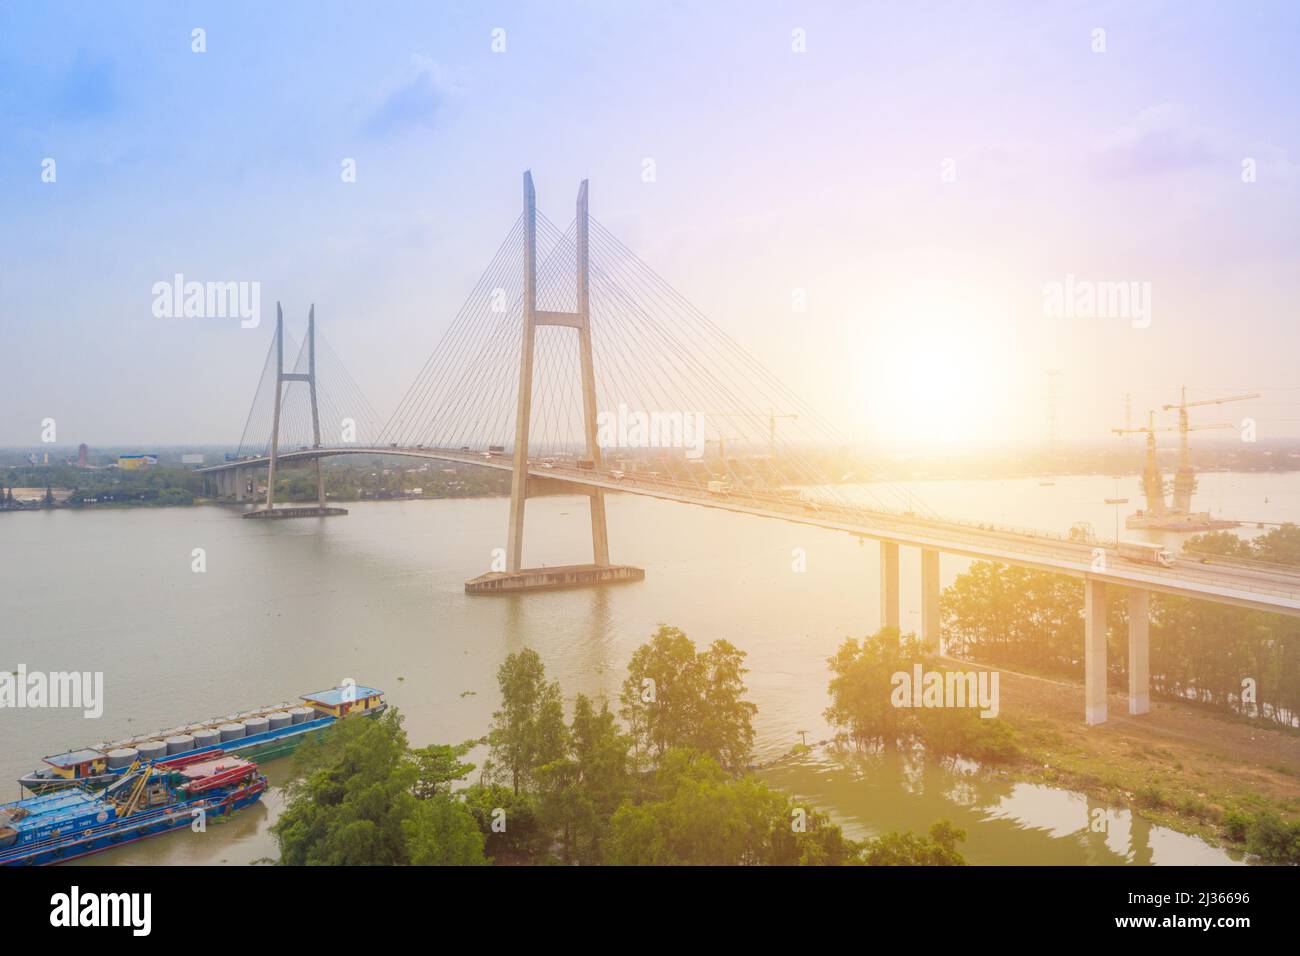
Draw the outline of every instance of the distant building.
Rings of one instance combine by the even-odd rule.
[[[183,464],[190,465],[202,465],[205,459],[205,455],[198,453],[187,453],[182,455],[181,460]]]
[[[85,443],[81,443],[78,448],[77,468],[86,468],[88,463],[88,447]]]
[[[118,468],[124,470],[142,470],[157,465],[158,459],[156,455],[140,454],[142,455],[120,455],[118,458]]]

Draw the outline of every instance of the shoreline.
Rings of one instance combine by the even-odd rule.
[[[1083,721],[1083,683],[999,669],[1002,682],[1002,720],[1010,727],[1021,750],[1019,757],[1003,762],[970,760],[980,774],[1059,789],[1093,798],[1111,810],[1128,810],[1154,824],[1200,839],[1214,847],[1246,854],[1245,842],[1228,836],[1223,823],[1230,814],[1269,811],[1288,822],[1300,819],[1300,733],[1258,725],[1237,715],[1215,713],[1181,702],[1153,698],[1149,714],[1131,718],[1127,713],[1127,696],[1111,691],[1108,723],[1088,727]],[[751,766],[750,772],[761,773],[819,750],[831,756],[838,747],[853,752],[845,733],[828,739],[795,746],[780,756]],[[926,752],[923,744],[916,749],[927,761],[948,759]],[[966,666],[970,662],[944,657],[945,664]]]

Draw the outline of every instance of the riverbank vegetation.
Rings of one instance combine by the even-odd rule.
[[[191,468],[159,466],[136,470],[113,468],[88,469],[65,465],[11,467],[0,484],[11,490],[15,488],[32,487],[59,489],[57,494],[52,493],[45,499],[29,503],[28,507],[85,507],[144,506],[160,507],[192,504],[202,493],[202,478]]]
[[[1289,617],[1153,593],[1150,606],[1150,680],[1153,695],[1190,702],[1272,726],[1294,729],[1300,719],[1300,621]],[[1081,579],[987,562],[975,562],[943,594],[943,624],[949,653],[963,659],[1022,668],[1036,673],[1078,677],[1083,676],[1083,599]],[[1240,557],[1300,567],[1300,527],[1286,524],[1248,542],[1222,531],[1193,537],[1184,550],[1209,555]],[[1127,680],[1127,603],[1115,587],[1108,605],[1108,666],[1111,683]]]
[[[1158,705],[1155,712],[1136,721],[1114,720],[1100,727],[1087,727],[1081,722],[1082,687],[1075,683],[1010,671],[1000,671],[998,717],[981,717],[979,706],[897,707],[894,703],[899,674],[911,675],[918,665],[925,674],[971,673],[965,662],[937,657],[913,636],[885,628],[868,638],[846,640],[828,662],[831,674],[827,718],[841,741],[859,752],[901,751],[922,759],[972,759],[986,772],[1086,794],[1095,804],[1108,810],[1129,809],[1156,823],[1242,850],[1260,862],[1300,864],[1300,800],[1296,792],[1297,761],[1280,759],[1290,746],[1286,730],[1260,730],[1238,720],[1180,702]]]
[[[579,694],[567,711],[559,683],[547,679],[541,658],[529,648],[506,657],[497,674],[502,701],[483,740],[411,750],[395,710],[376,720],[342,721],[299,751],[298,775],[288,789],[288,804],[273,829],[285,864],[455,864],[718,865],[959,865],[963,832],[940,820],[924,835],[893,832],[865,842],[850,840],[824,814],[768,787],[748,771],[755,707],[745,699],[743,652],[721,639],[701,651],[683,632],[665,625],[633,655],[616,712]],[[480,769],[462,759],[480,742],[489,749]]]
[[[830,704],[824,715],[829,725],[842,731],[857,749],[882,748],[888,750],[921,746],[935,756],[966,757],[986,763],[1008,763],[1023,757],[1008,724],[996,716],[982,717],[974,689],[963,682],[950,682],[970,696],[959,706],[912,706],[910,702],[899,703],[900,673],[910,679],[916,667],[944,682],[952,670],[914,635],[901,636],[896,628],[885,628],[862,640],[848,638],[828,662],[832,676],[828,689]]]
[[[192,467],[158,464],[136,470],[107,466],[83,468],[68,464],[10,466],[0,478],[0,510],[35,510],[43,508],[89,508],[186,506],[205,501],[203,476]],[[406,460],[377,456],[370,461],[328,460],[323,469],[327,497],[335,502],[421,498],[451,498],[501,496],[509,493],[510,473],[460,464],[427,463],[413,466]],[[281,503],[314,502],[318,496],[314,468],[284,465],[278,473],[275,498]],[[26,500],[13,497],[13,489],[50,489],[50,493]],[[259,473],[260,484],[251,498],[265,496],[265,469]]]
[[[1250,733],[1275,735],[1281,748],[1300,741],[1300,622],[1283,616],[1152,594],[1150,613],[1150,675],[1153,698],[1163,703],[1164,736],[1134,742],[1140,726],[1131,722],[1125,740],[1098,728],[1085,736],[1072,709],[1064,718],[1048,717],[1047,701],[1007,715],[1012,738],[1024,758],[1017,764],[1026,779],[1069,787],[1124,804],[1160,822],[1240,848],[1263,861],[1300,863],[1300,802],[1293,782],[1297,773],[1294,761],[1272,760],[1266,768],[1252,769],[1251,761],[1268,760],[1267,749]],[[943,607],[947,652],[957,659],[1022,671],[1018,687],[1033,696],[1029,683],[1036,677],[1049,689],[1061,677],[1076,685],[1083,676],[1082,582],[1063,576],[977,561],[944,592]],[[1286,524],[1248,542],[1222,531],[1194,537],[1185,547],[1188,552],[1300,566],[1300,528]],[[1123,688],[1127,679],[1127,603],[1114,588],[1115,598],[1108,602],[1108,683]],[[1185,734],[1204,739],[1228,736],[1235,723],[1241,746],[1258,745],[1259,753],[1228,767],[1226,755],[1201,751],[1177,739]]]

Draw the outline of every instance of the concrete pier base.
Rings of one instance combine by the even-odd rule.
[[[465,592],[469,594],[491,594],[578,587],[644,580],[645,569],[623,565],[604,565],[588,564],[525,569],[513,572],[491,572],[465,582]]]
[[[241,517],[247,519],[282,519],[291,518],[332,516],[349,514],[346,509],[335,507],[320,507],[315,505],[299,507],[280,507],[272,509],[259,509],[242,513]]]

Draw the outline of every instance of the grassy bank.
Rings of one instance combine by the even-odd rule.
[[[1109,699],[1109,720],[1091,728],[1083,723],[1084,693],[1080,682],[1001,671],[1001,718],[1010,728],[1020,756],[1002,765],[1003,771],[1019,779],[1085,792],[1113,809],[1128,808],[1158,823],[1214,843],[1244,849],[1261,841],[1286,853],[1285,843],[1294,844],[1295,834],[1269,829],[1272,815],[1284,824],[1300,825],[1300,734],[1206,711],[1187,704],[1157,701],[1146,716],[1129,717],[1126,696],[1113,693]],[[960,661],[945,662],[956,669],[963,666]]]

